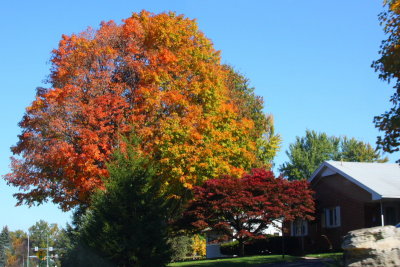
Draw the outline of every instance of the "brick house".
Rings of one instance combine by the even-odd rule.
[[[315,192],[316,208],[315,220],[310,222],[303,221],[299,220],[291,223],[290,235],[295,236],[302,236],[304,247],[308,250],[327,250],[331,249],[336,250],[340,249],[342,238],[348,231],[363,228],[384,225],[394,225],[400,222],[400,167],[398,164],[382,163],[369,163],[326,161],[315,171],[309,179],[312,188]]]

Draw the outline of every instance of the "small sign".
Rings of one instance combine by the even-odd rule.
[[[37,253],[37,255],[40,260],[44,260],[46,256],[46,251],[44,250],[39,250]]]

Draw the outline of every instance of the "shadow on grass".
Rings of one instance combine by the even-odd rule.
[[[300,259],[297,257],[285,255],[285,257],[283,260],[281,255],[269,255],[267,256],[254,256],[250,257],[230,258],[225,259],[205,260],[185,262],[173,263],[168,265],[169,267],[188,266],[214,267],[219,267],[238,266],[236,267],[258,266],[271,263],[287,262],[291,262]]]

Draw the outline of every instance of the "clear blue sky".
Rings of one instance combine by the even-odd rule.
[[[326,132],[331,135],[354,137],[374,145],[378,134],[372,122],[374,116],[380,114],[389,108],[389,98],[393,91],[389,85],[378,80],[378,76],[370,66],[372,61],[378,58],[379,45],[384,36],[376,16],[383,10],[381,1],[351,0],[330,1],[310,0],[304,1],[290,0],[273,1],[261,0],[232,1],[219,0],[155,1],[151,0],[141,1],[98,0],[82,1],[5,1],[0,8],[0,118],[2,127],[0,133],[0,174],[6,174],[9,170],[10,147],[16,143],[20,130],[17,125],[34,96],[36,87],[43,85],[43,81],[49,73],[50,50],[56,48],[61,35],[81,32],[88,26],[96,26],[103,20],[114,20],[118,22],[143,9],[156,13],[170,10],[197,19],[200,29],[213,41],[216,48],[222,51],[223,62],[230,64],[249,78],[256,91],[265,101],[265,112],[274,114],[276,130],[283,138],[282,150],[275,160],[277,167],[287,160],[285,152],[296,136],[303,136],[306,129]],[[13,230],[26,229],[40,219],[63,226],[69,221],[71,213],[63,213],[51,204],[31,208],[25,207],[14,207],[16,201],[11,197],[16,189],[8,187],[2,179],[0,185],[0,226],[7,225]],[[390,161],[394,162],[400,155],[389,155]]]

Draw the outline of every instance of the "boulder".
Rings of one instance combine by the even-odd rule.
[[[345,236],[342,244],[342,248],[344,251],[344,260],[345,266],[351,267],[380,266],[385,267],[396,266],[400,266],[400,229],[393,226],[384,226],[382,227],[377,227],[362,229],[351,231]]]

